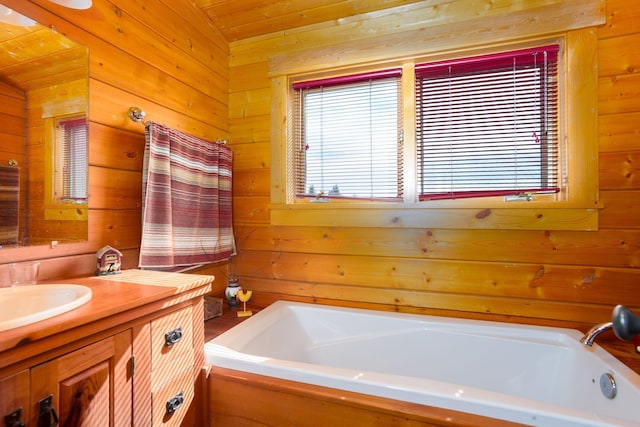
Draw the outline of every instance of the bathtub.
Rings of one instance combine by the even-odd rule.
[[[375,311],[279,301],[204,345],[208,364],[218,367],[439,408],[540,427],[601,426],[640,426],[640,377],[596,344],[590,350],[578,342],[582,334],[576,330]],[[601,389],[601,381],[608,392],[614,382],[617,393],[614,398],[607,398]]]

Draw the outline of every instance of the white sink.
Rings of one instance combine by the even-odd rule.
[[[61,314],[76,308],[91,300],[92,292],[90,288],[82,285],[64,284],[45,284],[41,285],[25,285],[0,288],[0,332],[29,324]]]

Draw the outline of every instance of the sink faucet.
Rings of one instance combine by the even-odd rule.
[[[637,316],[626,307],[621,305],[617,305],[612,312],[612,321],[593,326],[579,341],[586,346],[591,347],[597,336],[606,331],[613,330],[616,336],[622,340],[630,340],[640,334],[640,317]]]

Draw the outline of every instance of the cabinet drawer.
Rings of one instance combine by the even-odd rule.
[[[194,386],[193,371],[190,369],[183,374],[152,394],[153,418],[153,426],[180,426],[189,409],[194,397]]]
[[[151,366],[151,377],[152,391],[157,390],[170,381],[188,369],[191,373],[194,362],[192,308],[188,307],[151,321],[151,339],[152,343]]]

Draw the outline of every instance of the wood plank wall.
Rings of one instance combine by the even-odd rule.
[[[26,152],[25,141],[26,135],[27,105],[25,92],[4,82],[0,82],[0,122],[4,123],[0,134],[0,165],[8,165],[10,161],[15,160],[22,171],[26,171]],[[27,211],[25,203],[19,203],[19,222],[18,239],[22,238],[24,234],[24,224],[26,224]],[[19,200],[23,202],[26,198],[27,179],[25,178],[20,181],[20,191]],[[26,177],[22,173],[20,177]]]
[[[147,0],[143,3],[123,0],[94,0],[90,10],[74,10],[65,8],[44,0],[3,0],[3,4],[58,30],[90,49],[89,238],[88,242],[61,245],[55,248],[40,246],[0,251],[0,281],[5,279],[7,262],[42,258],[41,279],[54,279],[93,274],[96,267],[95,251],[108,243],[124,252],[124,268],[136,268],[138,259],[141,228],[141,176],[144,145],[144,125],[129,120],[128,113],[131,106],[141,107],[147,114],[146,119],[160,122],[207,139],[228,138],[228,43],[200,11],[188,0]],[[204,272],[215,274],[219,269],[221,280],[226,281],[226,265],[207,268]]]
[[[606,321],[612,305],[622,302],[640,311],[640,220],[640,184],[638,176],[640,105],[640,58],[635,48],[640,40],[640,4],[623,0],[606,0],[607,23],[599,28],[600,85],[599,118],[600,195],[603,205],[598,232],[560,232],[468,230],[295,227],[270,225],[270,174],[271,92],[268,59],[296,49],[296,39],[280,33],[228,44],[187,0],[147,0],[142,4],[121,0],[96,0],[89,11],[68,10],[43,0],[2,0],[8,6],[55,27],[90,48],[90,189],[89,242],[61,246],[0,250],[0,281],[9,262],[37,258],[43,260],[42,278],[54,279],[94,273],[95,251],[107,243],[124,251],[124,268],[136,267],[140,239],[141,169],[144,138],[142,125],[133,122],[126,116],[130,106],[142,107],[148,118],[210,139],[228,138],[234,151],[234,216],[239,252],[231,270],[261,303],[282,298],[394,310],[587,328],[591,323]],[[365,38],[374,47],[378,33],[412,28],[417,12],[397,13],[381,27],[383,21],[350,19],[300,30],[311,44],[331,55],[331,39]],[[612,352],[639,371],[637,359],[628,344],[608,338],[603,342]],[[215,289],[222,290],[226,274],[224,266],[214,266],[204,271],[219,275]]]
[[[47,219],[45,213],[45,204],[46,192],[45,175],[47,174],[46,159],[50,152],[46,142],[47,126],[44,112],[48,105],[55,104],[57,98],[60,107],[55,110],[56,116],[81,113],[86,110],[87,101],[86,96],[88,88],[86,78],[87,67],[85,63],[85,75],[82,79],[66,81],[60,79],[53,85],[27,90],[27,109],[28,113],[27,126],[28,187],[26,196],[22,203],[27,205],[27,219],[28,239],[23,238],[22,242],[27,241],[30,245],[47,244],[52,241],[56,241],[60,243],[85,240],[88,233],[87,221]]]
[[[640,3],[623,0],[606,0],[606,24],[599,27],[599,179],[602,208],[597,232],[424,229],[402,229],[274,226],[270,224],[271,108],[270,56],[281,58],[308,49],[307,58],[322,54],[336,63],[343,52],[331,47],[348,40],[379,51],[392,50],[379,35],[393,31],[395,41],[401,40],[401,31],[415,30],[417,19],[429,15],[427,10],[398,13],[391,17],[366,20],[352,19],[234,42],[230,46],[230,140],[235,153],[234,218],[240,253],[231,266],[243,286],[253,290],[256,302],[283,298],[391,310],[521,322],[588,329],[592,324],[608,320],[614,304],[623,303],[640,312],[640,186],[638,163],[640,151],[640,58],[637,47],[640,42]],[[609,334],[600,339],[612,352],[640,372],[640,363],[630,344],[618,342]]]

